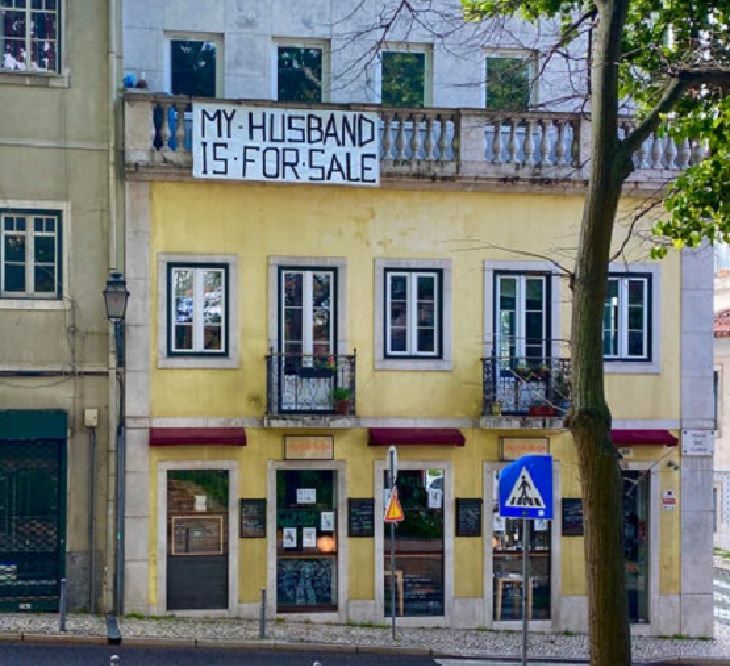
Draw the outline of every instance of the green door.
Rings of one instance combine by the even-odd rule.
[[[60,580],[64,573],[65,531],[65,440],[42,440],[24,441],[0,439],[0,611],[58,611]]]

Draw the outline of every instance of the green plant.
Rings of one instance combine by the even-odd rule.
[[[345,401],[351,399],[351,389],[344,387],[335,387],[332,392],[332,399],[335,401]]]

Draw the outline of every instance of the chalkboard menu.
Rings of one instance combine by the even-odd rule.
[[[581,498],[567,498],[562,498],[562,536],[582,536],[584,532],[583,523],[584,523],[583,514],[583,503]]]
[[[483,502],[481,498],[456,498],[456,520],[455,525],[457,537],[481,537],[482,511]]]
[[[374,537],[374,498],[348,498],[348,537]]]
[[[266,499],[242,499],[240,501],[240,538],[266,538]]]

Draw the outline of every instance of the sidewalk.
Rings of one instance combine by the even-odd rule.
[[[210,619],[167,617],[150,619],[127,617],[119,622],[124,644],[141,643],[210,647],[231,645],[261,648],[288,649],[305,644],[349,651],[402,651],[432,656],[486,658],[514,658],[520,655],[521,632],[449,629],[398,629],[398,641],[392,642],[389,625],[377,626],[338,625],[275,620],[268,623],[266,640],[258,639],[258,621],[238,619]],[[58,633],[58,616],[50,614],[0,614],[0,640],[37,640],[57,638],[67,641],[106,641],[106,626],[104,618],[80,614],[68,615],[66,634]],[[715,640],[636,637],[632,639],[633,658],[636,662],[691,657],[730,657],[730,626],[715,622]],[[529,655],[545,659],[587,660],[587,637],[579,635],[535,633],[530,636]]]

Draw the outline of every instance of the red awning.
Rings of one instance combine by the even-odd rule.
[[[410,445],[432,445],[455,446],[464,446],[465,438],[459,429],[453,428],[369,428],[369,446]]]
[[[667,430],[622,429],[612,429],[611,434],[614,445],[624,446],[627,445],[653,445],[676,446],[679,440]]]
[[[152,427],[150,431],[149,446],[158,446],[199,445],[213,445],[246,446],[245,430],[240,427]]]

